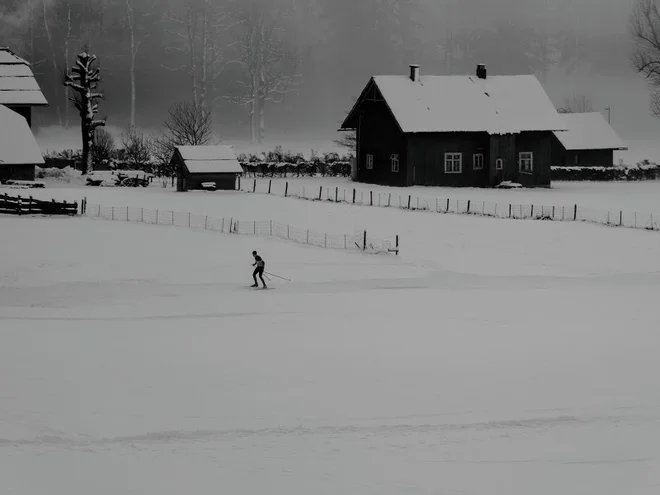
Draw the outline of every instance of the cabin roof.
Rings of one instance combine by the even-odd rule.
[[[484,80],[474,76],[420,76],[417,82],[404,75],[373,76],[371,82],[375,84],[401,129],[405,133],[458,132],[486,132],[492,134],[518,133],[524,131],[549,131],[566,130],[565,125],[537,78],[533,75],[489,76]],[[342,126],[344,130],[352,127],[353,110]]]
[[[34,76],[29,63],[17,55],[7,47],[0,47],[0,104],[9,105],[44,106],[48,104]]]
[[[176,149],[185,163],[186,167],[190,173],[242,173],[243,170],[232,147],[227,145],[217,145],[213,146],[178,146]]]
[[[44,163],[42,154],[34,136],[25,118],[14,111],[0,104],[0,166],[19,165],[40,165]]]
[[[555,135],[567,151],[576,150],[628,150],[627,146],[605,119],[601,113],[597,112],[592,112],[588,113],[574,113],[560,114],[568,130],[564,131],[555,132]]]

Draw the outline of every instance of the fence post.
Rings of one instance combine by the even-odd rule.
[[[577,220],[578,206],[576,203],[574,206],[574,221],[576,221]]]
[[[253,189],[253,193],[256,193],[256,186],[257,182],[255,178],[254,180]]]
[[[555,206],[553,206],[552,209],[552,220],[556,219],[555,218]]]
[[[33,197],[31,196],[29,196],[29,202],[28,209],[28,213],[32,213],[33,201]]]
[[[205,230],[208,230],[208,215],[205,215]],[[223,221],[224,223],[224,219],[223,217]]]
[[[347,237],[348,236],[344,235],[344,249],[347,249]]]
[[[530,208],[530,216],[533,220],[534,216],[534,205],[532,204]]]
[[[290,226],[291,225],[287,224],[287,238],[289,241],[290,237]]]
[[[396,254],[398,257],[399,251],[399,235],[396,235],[395,246],[396,250]]]
[[[171,214],[171,225],[175,226],[174,217],[174,212],[172,209]]]
[[[450,200],[448,197],[447,200],[446,210],[447,214],[449,212],[450,204]]]
[[[367,239],[367,232],[365,229],[363,239],[363,251],[367,250],[366,249]]]
[[[273,234],[273,222],[274,221],[270,220],[269,233],[270,236],[274,235]]]
[[[610,225],[610,211],[608,211],[607,218],[607,225]]]
[[[650,214],[650,230],[656,230],[654,229],[653,214]]]
[[[373,206],[373,193],[374,192],[370,191],[370,206]]]
[[[468,200],[467,203],[467,213],[470,213],[471,201],[472,200]]]
[[[288,180],[285,184],[285,197],[289,196],[288,195]]]
[[[237,188],[240,192],[241,188],[241,177],[239,174],[237,177],[238,181],[237,182]]]
[[[231,234],[233,230],[233,217],[230,217],[230,224],[229,233]]]
[[[338,199],[338,186],[336,187],[335,202],[339,202]]]
[[[324,233],[324,248],[327,248],[327,233]]]
[[[412,208],[411,207],[411,195],[409,195],[408,202],[408,209]]]
[[[306,243],[309,244],[309,228],[306,233]]]
[[[620,214],[620,219],[619,226],[622,226],[623,224],[623,213],[621,209]]]
[[[156,224],[159,224],[159,211],[157,208],[156,213]],[[99,210],[100,212],[100,208],[99,206]]]
[[[113,205],[112,208],[111,218],[114,222],[115,218],[115,216],[114,211],[115,213],[115,208]]]
[[[189,211],[188,216],[188,227],[191,227],[191,214]]]
[[[416,201],[416,205],[417,203],[416,209],[418,210],[420,209],[419,204],[419,196],[417,196]]]
[[[482,216],[485,216],[485,201],[482,201]]]
[[[319,195],[318,200],[321,201],[322,195],[322,186],[320,186],[319,191]]]
[[[18,215],[21,216],[22,214],[22,200],[20,194],[17,199],[17,201]]]
[[[391,193],[389,193],[388,198],[388,207],[392,206],[391,205]]]
[[[127,205],[126,210],[126,220],[128,223],[129,219],[129,208]]]
[[[254,221],[253,224],[253,235],[256,235],[256,221]]]
[[[269,182],[268,190],[268,194],[271,194],[272,179],[270,179]]]
[[[352,203],[355,204],[356,198],[356,190],[354,187],[353,190]]]
[[[513,205],[509,204],[509,218],[513,217],[512,216],[512,206]]]
[[[144,208],[141,208],[141,222],[144,223]]]

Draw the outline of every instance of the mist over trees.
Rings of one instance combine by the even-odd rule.
[[[0,45],[7,45],[30,61],[50,105],[41,115],[40,125],[73,125],[75,109],[69,104],[70,90],[60,83],[86,45],[98,58],[102,72],[109,126],[160,128],[173,101],[189,101],[212,114],[214,126],[254,141],[266,139],[271,129],[333,129],[350,107],[352,96],[360,92],[368,77],[378,73],[406,73],[408,63],[420,63],[423,73],[448,74],[473,73],[476,63],[486,63],[491,74],[534,73],[543,81],[551,71],[561,71],[568,77],[577,70],[613,76],[632,72],[629,61],[632,43],[626,28],[631,7],[612,0],[543,1],[539,0],[323,0],[3,0],[0,10]],[[598,9],[598,23],[593,22],[593,9],[608,2],[608,9]]]

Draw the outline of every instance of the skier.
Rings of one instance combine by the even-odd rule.
[[[256,262],[251,266],[256,266],[256,267],[253,273],[254,284],[250,287],[258,287],[257,276],[258,274],[263,286],[265,290],[267,287],[264,280],[263,275],[265,267],[265,263],[262,258],[258,255],[256,251],[253,251],[252,254]]]

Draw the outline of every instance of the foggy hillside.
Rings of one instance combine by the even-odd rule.
[[[490,74],[536,73],[557,106],[566,98],[580,94],[592,100],[596,111],[612,106],[612,125],[625,139],[652,139],[659,126],[648,114],[648,94],[644,80],[630,66],[632,43],[627,25],[634,0],[346,0],[0,0],[0,45],[6,45],[33,63],[35,72],[51,107],[37,114],[37,127],[77,125],[77,116],[68,101],[61,79],[85,45],[99,57],[106,100],[100,103],[100,114],[108,117],[108,125],[123,129],[131,123],[147,128],[158,128],[173,101],[195,100],[213,110],[215,131],[228,138],[244,140],[275,139],[334,139],[338,123],[371,74],[406,73],[408,63],[420,63],[423,73],[448,74],[473,73],[476,63],[486,63]],[[262,95],[255,95],[255,79],[259,63],[263,69]]]

